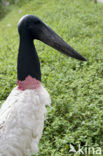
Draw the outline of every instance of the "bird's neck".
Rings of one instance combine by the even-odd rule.
[[[39,81],[41,81],[41,77],[40,64],[38,56],[32,39],[28,34],[27,36],[21,37],[20,38],[19,52],[18,55],[17,70],[17,74],[19,85],[21,81],[22,82],[26,81],[29,76],[29,81],[30,79],[30,78],[34,78],[36,81],[37,79],[37,82],[35,81],[36,84]],[[33,79],[32,80],[27,82],[32,83],[31,81],[33,81]]]

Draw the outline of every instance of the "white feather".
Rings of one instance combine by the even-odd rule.
[[[38,152],[38,145],[40,138],[41,138],[44,125],[45,116],[46,112],[46,105],[50,105],[51,101],[50,102],[50,97],[47,91],[42,87],[38,89],[32,90],[28,89],[24,91],[19,90],[16,88],[18,87],[14,88],[9,96],[5,102],[2,106],[0,110],[0,156],[30,156],[31,152],[32,153],[36,154],[34,153]]]

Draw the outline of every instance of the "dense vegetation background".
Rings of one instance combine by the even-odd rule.
[[[41,149],[37,156],[70,156],[75,154],[69,152],[71,143],[77,150],[79,144],[84,148],[86,144],[95,147],[95,150],[99,146],[103,150],[103,5],[99,3],[95,4],[92,0],[42,0],[21,1],[17,0],[15,1],[11,0],[7,3],[5,3],[9,1],[0,1],[0,70],[0,105],[4,102],[14,86],[16,86],[16,65],[19,41],[17,29],[17,24],[19,20],[23,15],[28,14],[33,14],[39,17],[58,33],[66,41],[80,53],[87,58],[88,62],[81,62],[67,57],[63,55],[39,41],[35,41],[36,46],[41,63],[42,75],[42,83],[47,89],[51,96],[52,104],[50,108],[48,108],[48,115],[45,124],[44,132],[41,140],[39,145]]]

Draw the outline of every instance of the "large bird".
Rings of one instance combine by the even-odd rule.
[[[38,152],[38,144],[42,134],[44,124],[46,109],[46,105],[50,105],[51,101],[50,102],[50,97],[48,93],[41,83],[41,77],[40,64],[38,56],[33,41],[35,39],[39,40],[43,42],[57,50],[69,56],[83,61],[87,60],[78,53],[60,37],[48,26],[44,23],[37,17],[33,15],[24,15],[20,20],[18,24],[18,30],[20,38],[17,66],[17,79],[18,77],[17,87],[14,88],[2,106],[0,110],[0,156],[30,156],[31,153],[34,153]]]

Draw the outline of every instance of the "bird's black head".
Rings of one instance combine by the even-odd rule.
[[[18,78],[19,80],[23,80],[29,75],[39,80],[41,80],[41,76],[39,59],[37,54],[36,51],[35,47],[33,43],[33,39],[37,39],[47,44],[57,50],[67,55],[68,56],[75,58],[79,60],[86,61],[86,59],[77,52],[68,44],[59,36],[48,26],[44,23],[37,17],[33,15],[24,15],[20,20],[18,24],[18,29],[20,36],[20,43],[18,59]]]
[[[28,36],[29,38],[29,36],[33,39],[37,39],[47,44],[57,50],[67,55],[83,61],[85,61],[87,60],[78,53],[68,44],[59,36],[48,26],[44,23],[37,17],[33,15],[26,15],[24,16],[20,19],[20,20],[18,24],[18,30],[21,37],[26,35],[25,34],[29,35]]]
[[[39,39],[40,38],[40,34],[42,33],[43,26],[45,25],[39,18],[33,15],[27,15],[23,16],[20,20],[18,24],[18,29],[20,36],[25,36],[25,34],[27,34],[31,36],[33,40],[34,39]]]

